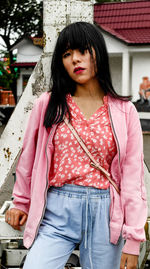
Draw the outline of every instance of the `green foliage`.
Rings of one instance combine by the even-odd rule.
[[[7,89],[12,90],[11,87],[11,83],[12,85],[15,74],[10,73],[9,74],[7,70],[5,70],[3,62],[0,61],[0,86]]]
[[[42,36],[43,27],[42,26],[42,20],[43,6],[42,2],[38,3],[37,2],[36,0],[1,0],[0,17],[0,36],[3,40],[4,41],[7,52],[9,53],[10,63],[13,63],[13,57],[12,53],[11,48],[14,44],[17,41],[24,36],[29,36],[33,35]]]
[[[6,72],[3,67],[1,62],[0,66],[0,70],[3,75],[0,76],[0,87],[4,82],[6,89],[11,87],[15,96],[16,90],[16,71],[11,66],[14,61],[13,54],[11,48],[19,39],[25,36],[37,36],[41,37],[43,32],[42,19],[43,9],[43,5],[42,0],[40,3],[35,0],[1,0],[0,17],[0,37],[3,39],[5,46],[4,54],[8,52],[8,57],[10,61],[10,65],[11,74],[7,73]],[[0,57],[3,58],[3,51],[0,51]]]
[[[25,35],[42,35],[42,2],[38,3],[34,0],[1,0],[0,19],[0,35],[3,39],[5,43],[8,50],[9,50],[8,45],[9,43],[9,45],[13,43],[18,39]]]

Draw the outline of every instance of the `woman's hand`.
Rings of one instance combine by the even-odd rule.
[[[27,217],[28,215],[24,212],[20,210],[15,208],[11,208],[11,209],[6,211],[5,217],[5,221],[15,229],[18,230],[20,230],[20,226],[23,226],[27,219]]]
[[[125,269],[125,265],[126,265],[126,269],[136,269],[137,267],[138,260],[138,256],[137,255],[133,255],[124,253],[122,253],[120,267],[120,269]]]

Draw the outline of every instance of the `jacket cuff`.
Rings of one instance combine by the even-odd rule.
[[[122,250],[123,254],[124,253],[135,255],[139,255],[140,249],[140,244],[141,242],[139,241],[127,239],[125,244]]]
[[[29,211],[26,206],[23,205],[19,206],[18,204],[14,204],[14,202],[11,208],[13,208],[18,209],[22,211],[28,215],[28,211]]]

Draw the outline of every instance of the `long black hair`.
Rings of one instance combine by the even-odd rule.
[[[62,58],[63,53],[68,49],[78,49],[82,51],[88,50],[93,58],[92,48],[94,48],[96,55],[97,75],[100,85],[106,95],[108,92],[112,97],[127,101],[132,97],[128,96],[124,97],[116,93],[113,87],[110,72],[109,64],[108,55],[105,42],[100,30],[98,26],[85,22],[77,22],[69,25],[62,30],[57,40],[52,59],[51,68],[51,81],[50,79],[51,87],[51,97],[46,110],[44,122],[44,126],[47,128],[52,126],[52,124],[61,122],[65,113],[68,112],[70,116],[68,105],[66,101],[66,96],[69,92],[73,96],[76,89],[76,84],[69,76],[63,65]]]

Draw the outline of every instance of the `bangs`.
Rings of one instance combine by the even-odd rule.
[[[92,56],[92,43],[87,33],[87,29],[79,22],[80,23],[72,24],[68,25],[60,34],[58,41],[59,52],[61,55],[67,51],[69,49],[73,49],[71,50],[78,49],[82,52],[86,51],[87,49]]]

